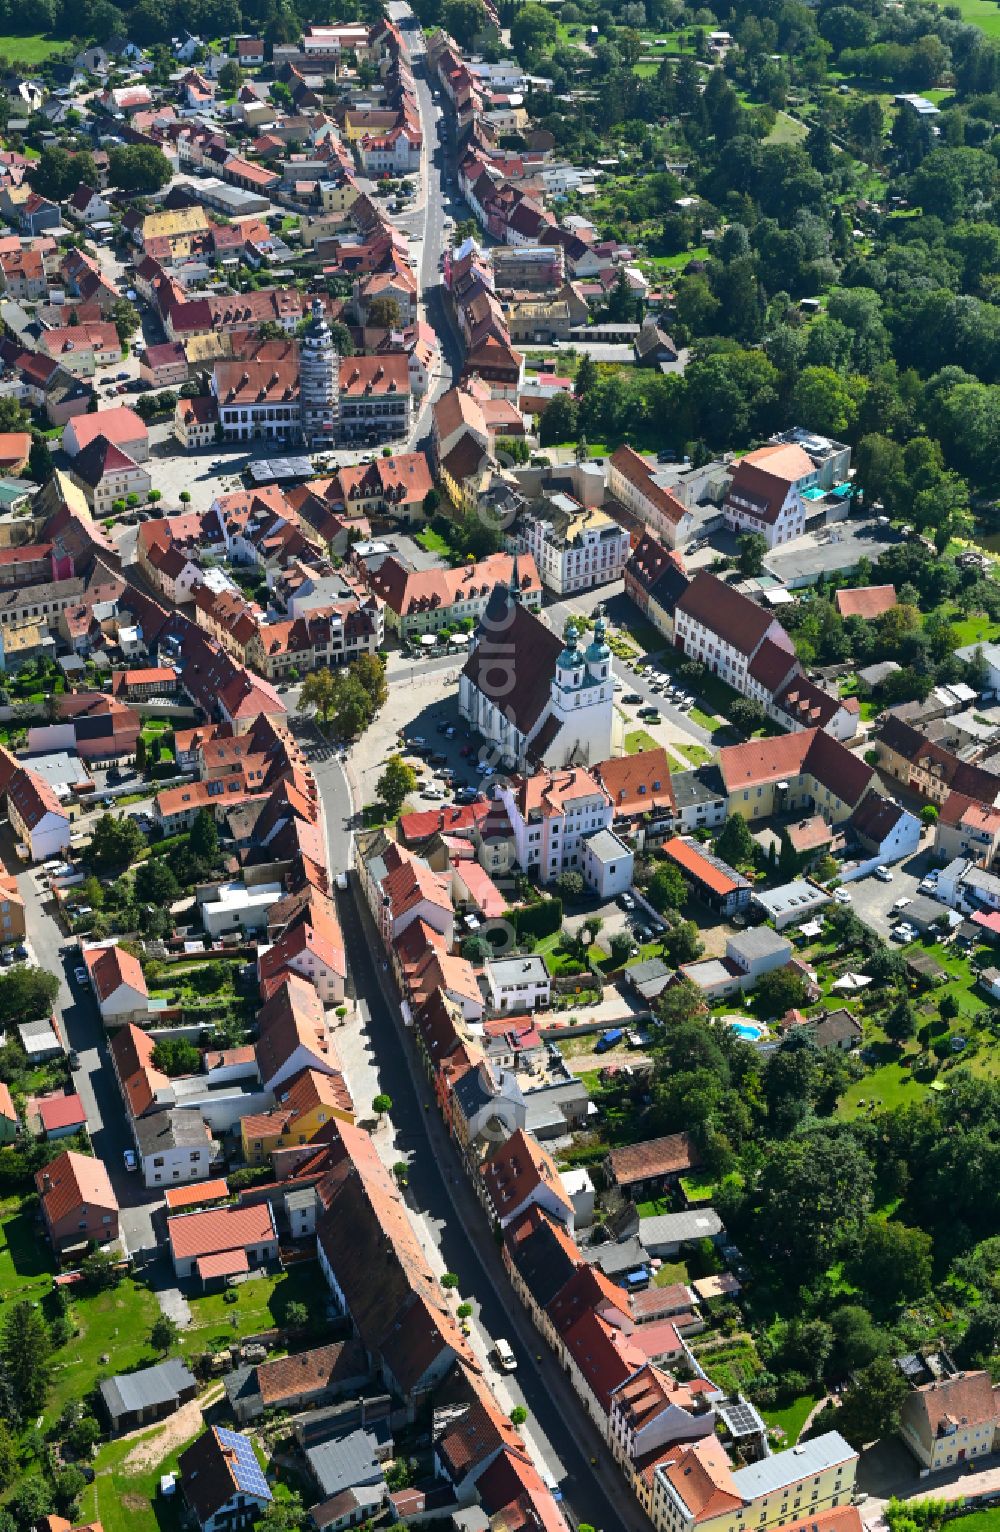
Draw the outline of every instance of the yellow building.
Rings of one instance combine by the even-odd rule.
[[[900,1414],[900,1435],[923,1468],[932,1472],[953,1468],[956,1464],[993,1452],[1000,1427],[1000,1389],[995,1388],[987,1371],[959,1373],[933,1381],[912,1390],[903,1401]]]
[[[773,815],[804,811],[821,814],[829,824],[836,825],[847,819],[871,786],[876,773],[862,758],[822,730],[815,727],[768,739],[757,739],[719,751],[719,765],[728,798],[728,814],[739,812],[747,821],[767,818]]]
[[[339,1073],[325,1074],[306,1068],[281,1092],[277,1108],[270,1112],[244,1117],[241,1122],[241,1136],[244,1158],[248,1164],[263,1164],[276,1150],[311,1143],[332,1119],[353,1124],[355,1117],[352,1099],[343,1076]]]
[[[762,1532],[812,1517],[852,1501],[858,1454],[838,1432],[833,1431],[737,1470],[732,1469],[725,1451],[715,1435],[706,1438],[657,1466],[653,1475],[649,1514],[659,1532]]]
[[[359,189],[351,176],[345,174],[335,180],[322,183],[320,189],[323,210],[327,213],[343,213],[349,210],[359,194]]]
[[[208,231],[209,221],[204,209],[200,206],[168,210],[147,215],[142,221],[142,239],[144,243],[156,238],[167,238],[173,242],[187,240],[189,249],[191,236]]]

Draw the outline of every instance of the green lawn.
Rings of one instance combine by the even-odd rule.
[[[53,1267],[32,1207],[24,1208],[18,1198],[0,1205],[0,1297],[3,1301],[18,1300],[25,1297],[38,1298],[50,1290]]]
[[[978,1510],[961,1518],[961,1526],[964,1532],[1000,1532],[1000,1508]]]
[[[990,0],[951,0],[956,3],[964,22],[978,26],[989,37],[1000,37],[1000,8]]]
[[[715,1178],[705,1173],[696,1173],[680,1178],[680,1185],[689,1205],[704,1202],[710,1202],[715,1192],[717,1184]]]
[[[741,1391],[762,1369],[752,1338],[748,1336],[736,1336],[717,1344],[693,1347],[700,1364],[711,1379],[721,1387],[731,1392]]]
[[[788,1404],[780,1408],[762,1409],[761,1413],[771,1429],[780,1429],[784,1434],[786,1446],[791,1447],[797,1443],[799,1434],[806,1419],[817,1400],[818,1395],[806,1394],[797,1397]]]
[[[957,647],[963,647],[972,644],[994,642],[1000,634],[1000,624],[992,623],[984,613],[976,613],[964,618],[952,607],[946,614],[957,634]],[[1000,16],[1000,6],[996,12]]]
[[[54,1420],[68,1401],[85,1397],[101,1377],[133,1369],[141,1363],[151,1363],[157,1359],[147,1339],[160,1311],[152,1291],[127,1279],[112,1291],[72,1298],[68,1317],[78,1333],[53,1356],[52,1386],[45,1412],[47,1420]],[[103,1355],[110,1359],[106,1364],[99,1361]]]
[[[686,1263],[681,1261],[663,1262],[657,1271],[653,1279],[653,1285],[657,1287],[669,1286],[678,1283],[686,1284],[690,1279]]]
[[[689,261],[696,260],[707,261],[709,254],[708,246],[694,248],[674,255],[644,258],[640,265],[644,267],[648,266],[653,271],[674,271],[687,265]]]
[[[319,1279],[318,1267],[313,1262],[306,1262],[274,1275],[266,1274],[237,1285],[233,1290],[237,1295],[236,1303],[226,1303],[222,1292],[189,1299],[192,1316],[192,1324],[182,1336],[192,1350],[198,1351],[229,1344],[235,1332],[245,1336],[281,1323],[288,1303],[303,1302],[312,1310],[316,1307],[317,1284]],[[218,1328],[212,1339],[205,1338],[204,1330]]]
[[[541,955],[551,975],[572,975],[577,972],[583,973],[585,970],[578,969],[576,962],[564,948],[562,932],[559,931],[539,939],[535,944],[533,950],[536,955]]]
[[[187,1440],[171,1449],[160,1459],[156,1452],[156,1439],[164,1434],[167,1425],[161,1424],[137,1436],[110,1442],[100,1449],[94,1462],[96,1476],[93,1484],[86,1487],[81,1498],[80,1516],[83,1521],[99,1521],[107,1532],[178,1532],[182,1525],[179,1495],[165,1499],[159,1492],[159,1481],[163,1473],[175,1470],[180,1453],[202,1432],[201,1424]],[[125,1460],[145,1444],[152,1467],[124,1469]]]
[[[644,729],[639,728],[625,734],[624,739],[625,751],[627,755],[658,748],[656,740]]]
[[[693,768],[708,764],[714,759],[714,752],[699,744],[680,744],[672,741],[672,748],[687,760]]]
[[[716,718],[710,715],[698,706],[692,706],[688,712],[688,716],[703,729],[714,733],[719,727]]]
[[[68,45],[65,41],[53,39],[40,33],[26,35],[0,34],[0,54],[15,64],[38,65],[53,57],[61,55],[67,51]]]
[[[425,527],[419,532],[415,534],[415,540],[425,551],[447,557],[453,556],[455,551],[445,538],[429,527]]]
[[[838,1104],[838,1114],[845,1116],[853,1116],[868,1111],[868,1104],[874,1099],[878,1104],[878,1108],[893,1109],[901,1105],[916,1103],[923,1100],[928,1086],[914,1079],[909,1069],[898,1062],[889,1062],[869,1071],[859,1080],[852,1083],[844,1093]]]
[[[772,145],[791,144],[798,143],[807,137],[808,133],[807,127],[783,111],[778,111],[774,125],[765,142]]]

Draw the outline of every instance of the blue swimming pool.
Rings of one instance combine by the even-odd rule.
[[[757,1042],[766,1034],[766,1028],[762,1025],[750,1022],[738,1021],[730,1021],[728,1024],[738,1037],[749,1042]]]

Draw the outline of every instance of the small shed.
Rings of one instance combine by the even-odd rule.
[[[114,1433],[130,1431],[173,1414],[181,1405],[195,1398],[197,1393],[197,1381],[188,1368],[177,1358],[169,1358],[159,1364],[127,1374],[116,1375],[101,1382],[99,1388],[102,1402]]]

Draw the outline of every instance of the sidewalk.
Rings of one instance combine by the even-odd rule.
[[[890,1497],[910,1501],[934,1500],[975,1502],[981,1498],[1000,1496],[1000,1454],[977,1460],[984,1466],[973,1469],[969,1463],[958,1464],[944,1472],[920,1478],[916,1463],[899,1443],[891,1443],[892,1447],[899,1446],[900,1454],[885,1451],[889,1444],[880,1443],[862,1456],[859,1480],[862,1488],[866,1482],[874,1485],[859,1508],[863,1524],[872,1532],[880,1532],[885,1527],[884,1510]],[[883,1456],[890,1460],[882,1464]]]

